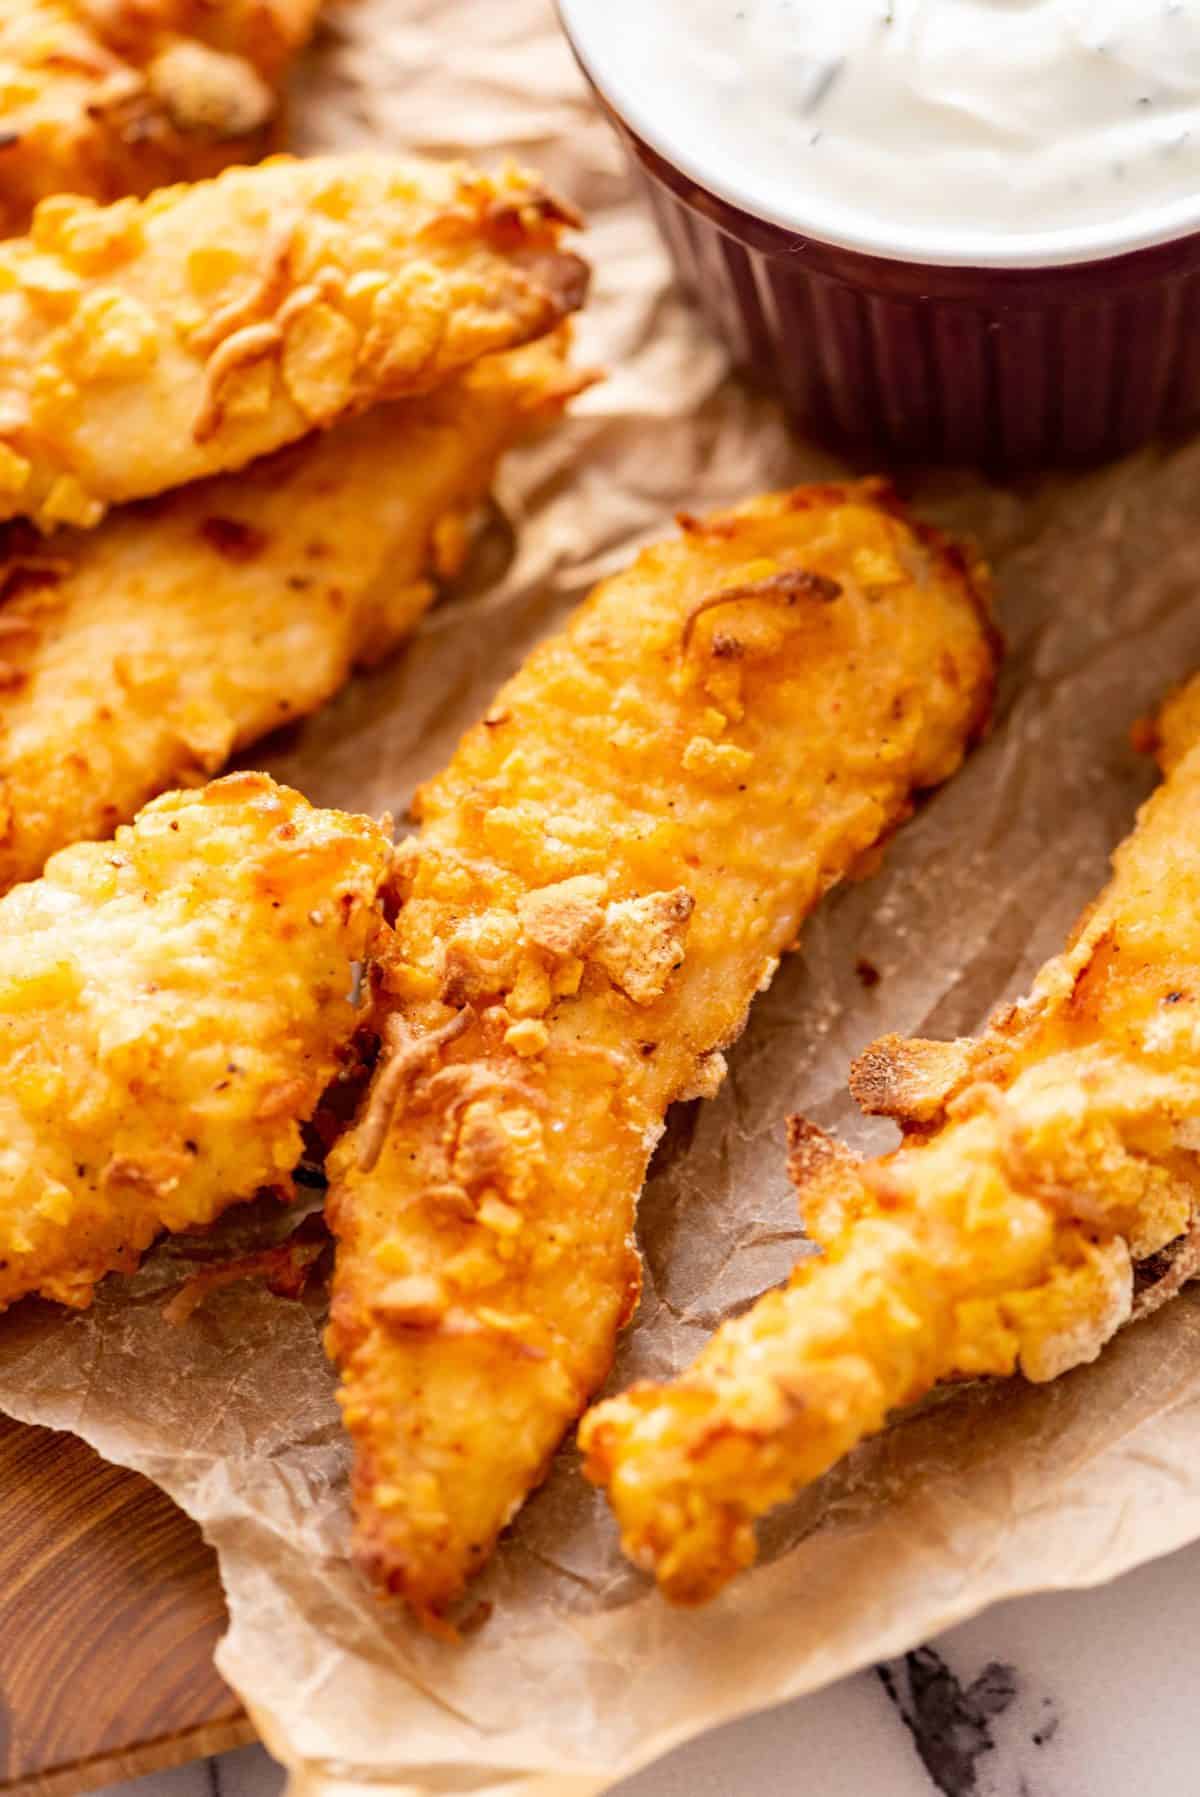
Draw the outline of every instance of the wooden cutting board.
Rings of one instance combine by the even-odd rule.
[[[0,1792],[62,1797],[246,1743],[254,1733],[236,1698],[212,1665],[212,1651],[226,1623],[215,1556],[203,1541],[197,1526],[144,1478],[109,1465],[74,1437],[0,1420]]]

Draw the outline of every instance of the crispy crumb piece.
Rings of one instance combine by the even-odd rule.
[[[104,507],[99,501],[89,496],[79,481],[73,475],[65,474],[53,481],[40,510],[40,521],[45,528],[63,525],[89,528],[98,523],[104,512]]]
[[[612,903],[605,916],[603,926],[590,947],[589,958],[607,973],[617,988],[639,1005],[649,1005],[662,995],[672,974],[683,965],[687,930],[696,902],[686,887]]]
[[[532,1057],[544,1052],[549,1043],[549,1032],[545,1024],[539,1020],[530,1018],[516,1021],[507,1028],[503,1037],[504,1045],[523,1058]]]
[[[595,875],[579,875],[526,894],[519,903],[518,914],[525,935],[530,942],[556,956],[581,955],[599,934],[605,922],[605,881]]]
[[[728,1064],[724,1055],[719,1049],[712,1049],[698,1057],[692,1080],[677,1095],[677,1101],[690,1101],[715,1098],[728,1072]]]
[[[931,1122],[941,1115],[949,1098],[971,1072],[976,1046],[969,1038],[946,1042],[907,1039],[889,1034],[870,1046],[855,1062],[850,1075],[850,1087],[859,1106],[866,1114],[888,1116],[905,1125]]]
[[[446,1297],[440,1282],[428,1276],[416,1275],[410,1277],[391,1280],[372,1303],[373,1314],[387,1327],[426,1329],[436,1326],[444,1317],[447,1306]]]
[[[753,760],[753,752],[737,744],[715,742],[706,736],[698,734],[690,739],[683,752],[682,765],[685,772],[723,786],[735,786],[745,781]]]

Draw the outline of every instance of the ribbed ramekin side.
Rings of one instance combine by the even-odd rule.
[[[1019,271],[926,267],[844,251],[789,235],[695,190],[624,133],[643,176],[655,217],[683,281],[739,364],[779,398],[802,431],[875,458],[973,463],[1000,470],[1094,461],[1125,452],[1162,430],[1191,426],[1200,420],[1200,239],[1108,263]]]

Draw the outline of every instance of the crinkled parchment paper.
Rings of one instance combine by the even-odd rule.
[[[218,1551],[233,1620],[219,1662],[300,1790],[385,1784],[396,1791],[583,1797],[709,1723],[797,1694],[913,1643],[995,1600],[1032,1589],[1093,1583],[1200,1535],[1200,1297],[1184,1297],[1113,1344],[1099,1363],[1040,1390],[1016,1383],[965,1390],[894,1426],[767,1527],[762,1565],[702,1614],[672,1613],[621,1560],[611,1520],[566,1447],[478,1587],[492,1614],[457,1650],[426,1638],[363,1592],[347,1563],[347,1458],[319,1339],[324,1289],[291,1303],[246,1283],[214,1293],[183,1328],[163,1321],[163,1297],[192,1265],[225,1250],[216,1239],[161,1248],[132,1281],[109,1281],[87,1315],[23,1305],[0,1325],[0,1405],[14,1416],[76,1431],[109,1458],[143,1470],[200,1521]],[[1010,654],[994,735],[889,849],[882,874],[831,897],[754,1015],[719,1099],[675,1112],[642,1204],[647,1293],[614,1377],[668,1373],[690,1358],[722,1315],[783,1275],[801,1244],[783,1172],[782,1119],[797,1107],[863,1145],[886,1138],[857,1118],[843,1088],[849,1058],[884,1028],[947,1035],[977,1027],[993,1001],[1022,987],[1094,889],[1152,776],[1128,747],[1128,726],[1200,658],[1200,443],[1079,479],[1002,492],[965,478],[921,484],[916,497],[935,518],[976,532],[994,559]],[[444,760],[499,680],[590,583],[685,506],[696,509],[831,466],[789,442],[771,405],[728,381],[720,354],[681,304],[605,125],[593,114],[545,0],[360,0],[340,11],[306,77],[296,119],[306,149],[369,141],[477,156],[515,149],[589,211],[596,292],[580,333],[582,355],[612,371],[566,426],[506,469],[488,567],[433,614],[412,651],[363,681],[265,761],[316,800],[371,810],[402,807],[415,782]],[[254,1213],[226,1227],[241,1243],[269,1226]],[[883,976],[869,991],[854,973],[862,956]]]

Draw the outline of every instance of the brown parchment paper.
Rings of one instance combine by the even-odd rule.
[[[1184,1297],[1113,1344],[1099,1363],[1040,1390],[1016,1383],[965,1390],[896,1425],[766,1526],[763,1564],[704,1613],[672,1613],[620,1559],[612,1521],[567,1446],[478,1586],[493,1613],[457,1650],[426,1638],[362,1591],[347,1563],[347,1457],[319,1339],[325,1285],[290,1303],[247,1283],[215,1293],[183,1328],[163,1321],[163,1298],[191,1268],[292,1225],[260,1206],[203,1241],[164,1244],[131,1281],[108,1281],[89,1314],[25,1304],[0,1322],[0,1406],[15,1417],[76,1431],[110,1459],[143,1470],[199,1521],[218,1552],[232,1619],[218,1661],[301,1792],[503,1793],[505,1797],[583,1797],[715,1721],[806,1691],[1020,1591],[1094,1583],[1200,1535],[1200,1297]],[[1128,726],[1200,658],[1200,443],[1158,451],[1089,477],[1000,492],[967,478],[918,483],[915,496],[935,519],[976,532],[993,557],[1010,653],[993,737],[890,847],[883,872],[827,901],[754,1016],[718,1100],[676,1110],[643,1199],[646,1295],[614,1380],[677,1369],[728,1310],[784,1275],[802,1245],[783,1173],[782,1118],[796,1106],[865,1147],[886,1137],[858,1118],[843,1089],[849,1058],[884,1028],[946,1035],[975,1028],[996,999],[1021,988],[1104,877],[1106,858],[1152,779],[1128,746]],[[564,429],[510,460],[483,568],[431,616],[413,648],[262,759],[319,802],[401,810],[414,783],[443,761],[500,680],[596,576],[667,525],[677,505],[696,509],[832,466],[789,440],[771,404],[728,380],[721,355],[680,301],[607,129],[592,111],[545,0],[360,0],[339,10],[303,80],[295,122],[305,149],[378,141],[443,154],[517,152],[589,211],[596,291],[580,332],[581,356],[611,370]],[[883,976],[869,991],[854,973],[862,956]]]

